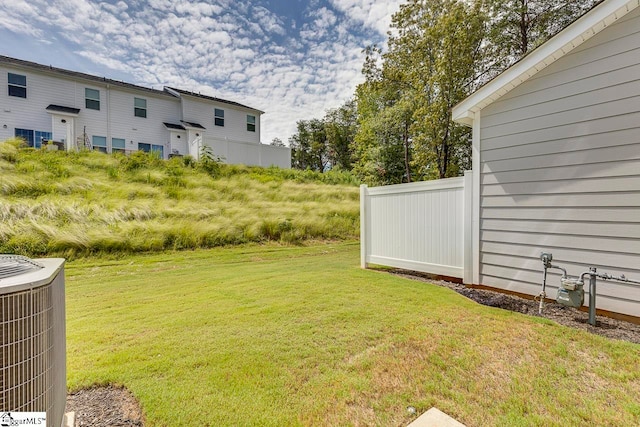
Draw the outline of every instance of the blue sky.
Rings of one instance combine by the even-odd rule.
[[[399,7],[401,0],[206,0],[200,1],[166,0],[96,1],[80,0],[0,0],[0,54],[157,88],[167,85],[240,102],[265,111],[262,120],[262,141],[267,143],[277,136],[285,142],[294,133],[296,120],[323,117],[325,109],[337,107],[353,94],[356,85],[362,81],[363,47],[373,43],[384,44],[392,15]]]

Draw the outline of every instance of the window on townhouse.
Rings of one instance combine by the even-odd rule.
[[[146,99],[138,98],[134,98],[134,115],[137,117],[146,118],[147,116],[147,101]]]
[[[46,145],[51,139],[52,141],[52,134],[51,132],[43,131],[35,131],[34,134],[34,144],[35,148],[40,148],[44,145]]]
[[[87,109],[100,110],[100,94],[99,90],[87,88],[85,88],[85,106]]]
[[[105,153],[107,153],[107,143],[106,145],[107,138],[102,136],[92,136],[92,146],[93,150],[98,151]]]
[[[112,153],[120,152],[121,153],[125,153],[125,146],[126,142],[125,139],[119,138],[112,138],[112,145],[111,143],[112,149]]]
[[[247,131],[254,132],[256,131],[256,116],[252,115],[247,115]]]
[[[214,113],[215,119],[214,121],[216,126],[220,126],[224,127],[224,120],[225,122],[224,115],[224,110],[222,109],[215,108]]]
[[[11,96],[25,98],[27,97],[27,89],[26,76],[12,73],[8,73],[8,95]]]
[[[160,158],[164,158],[163,151],[164,147],[162,145],[158,145],[145,143],[138,143],[138,150],[146,152],[152,152],[157,153]]]
[[[19,138],[23,139],[28,146],[35,148],[40,148],[50,140],[52,139],[52,133],[45,131],[37,131],[26,129],[15,128],[14,135]]]

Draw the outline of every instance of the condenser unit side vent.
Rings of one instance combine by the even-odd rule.
[[[33,261],[23,257],[0,255],[0,412],[47,412],[47,426],[60,427],[63,418],[66,398],[66,343],[65,324],[64,259],[44,259]]]

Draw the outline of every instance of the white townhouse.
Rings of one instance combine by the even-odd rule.
[[[177,155],[191,155],[198,159],[203,144],[211,147],[214,153],[228,163],[240,163],[250,165],[290,167],[290,148],[260,144],[260,119],[263,111],[235,102],[168,87],[158,90],[82,73],[35,63],[0,55],[0,86],[7,88],[0,91],[0,141],[16,136],[24,138],[29,146],[40,148],[43,141],[53,141],[60,149],[73,150],[84,147],[107,153],[142,151],[157,151],[164,159]]]

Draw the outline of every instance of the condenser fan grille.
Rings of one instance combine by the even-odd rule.
[[[42,269],[44,266],[26,257],[15,255],[0,255],[0,279],[12,277]]]

